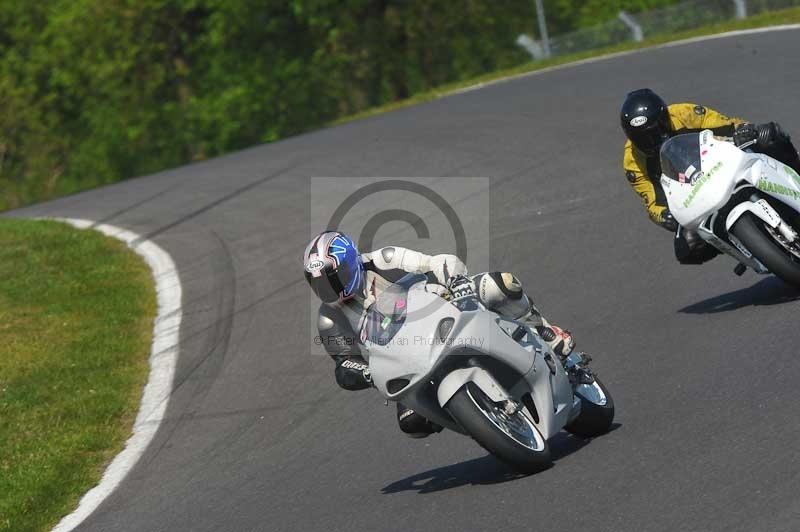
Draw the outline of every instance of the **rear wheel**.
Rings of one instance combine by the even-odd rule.
[[[522,407],[510,414],[505,404],[492,401],[476,384],[470,382],[465,385],[451,398],[446,407],[451,416],[485,449],[520,472],[533,473],[547,468],[552,464],[549,446]]]
[[[800,288],[800,246],[797,241],[790,243],[776,230],[772,228],[751,213],[745,212],[731,227],[730,232],[739,239],[748,250],[773,273],[786,282]]]
[[[579,384],[575,391],[581,402],[581,410],[578,416],[565,427],[567,431],[578,436],[587,437],[595,437],[606,433],[611,429],[615,412],[613,398],[600,380],[594,377],[594,382],[590,384]]]

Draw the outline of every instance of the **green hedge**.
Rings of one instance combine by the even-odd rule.
[[[399,99],[436,86],[523,63],[529,59],[513,42],[520,32],[535,35],[536,21],[533,0],[191,0],[46,0],[28,2],[0,1],[0,210],[171,167],[305,131],[342,116]],[[545,0],[551,33],[563,32],[614,17],[620,8],[636,11],[673,2],[666,0],[599,1]]]

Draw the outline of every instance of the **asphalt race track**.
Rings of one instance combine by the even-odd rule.
[[[617,112],[627,90],[649,85],[670,101],[695,101],[756,122],[777,119],[800,139],[800,29],[733,37],[652,50],[526,77],[21,210],[11,215],[82,217],[127,228],[155,241],[175,258],[183,285],[184,314],[178,368],[166,419],[142,459],[119,487],[79,529],[95,531],[351,531],[356,530],[717,531],[800,531],[800,440],[797,293],[772,277],[732,275],[733,261],[724,256],[703,267],[680,267],[673,259],[670,235],[652,224],[621,171],[622,139]],[[310,180],[311,176],[491,177],[491,266],[516,272],[551,321],[571,329],[616,399],[618,427],[609,434],[591,441],[558,436],[553,444],[556,466],[535,476],[518,477],[468,439],[450,432],[414,441],[400,435],[391,409],[372,391],[349,393],[335,386],[330,360],[309,354],[309,299],[299,260],[311,231]]]

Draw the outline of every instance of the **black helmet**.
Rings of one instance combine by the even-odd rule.
[[[654,156],[658,154],[660,147],[672,134],[672,129],[668,107],[662,98],[650,89],[646,88],[629,92],[621,108],[621,124],[626,136],[633,144],[637,148],[648,156]]]

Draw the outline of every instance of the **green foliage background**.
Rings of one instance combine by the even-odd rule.
[[[0,210],[151,172],[305,131],[340,117],[412,95],[438,85],[521,64],[529,59],[513,42],[520,32],[536,35],[534,0],[44,0],[36,1],[0,0]],[[634,12],[675,2],[671,0],[544,0],[551,34],[558,34],[614,17],[621,8]]]

